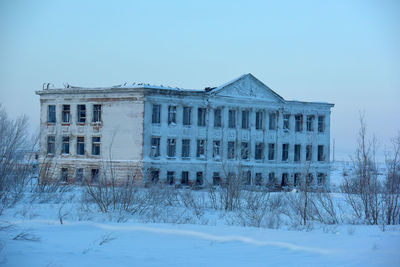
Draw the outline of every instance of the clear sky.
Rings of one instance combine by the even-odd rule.
[[[208,86],[217,86],[246,73],[251,73],[286,99],[290,100],[319,101],[335,103],[332,113],[331,136],[336,139],[337,158],[345,158],[354,150],[358,125],[359,110],[365,112],[369,132],[376,135],[380,141],[381,152],[400,127],[400,0],[352,1],[204,1],[40,1],[0,0],[0,100],[12,115],[28,114],[33,128],[39,125],[39,97],[34,94],[34,90],[39,90],[44,82],[50,82],[60,88],[64,82],[80,86],[106,86],[130,82],[139,82],[199,89]]]

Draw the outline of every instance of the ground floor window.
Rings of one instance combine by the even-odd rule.
[[[197,172],[196,175],[196,185],[203,185],[203,172]]]
[[[281,186],[283,187],[288,186],[288,173],[282,173],[282,177]]]
[[[221,178],[219,172],[214,172],[213,175],[213,185],[220,185],[221,183]]]
[[[91,182],[94,183],[98,183],[99,179],[99,169],[91,169]]]
[[[68,168],[62,168],[61,171],[61,181],[64,182],[68,182]]]
[[[84,169],[82,168],[77,168],[76,171],[75,182],[81,183],[83,180],[84,173]]]
[[[175,172],[171,171],[168,171],[167,174],[167,184],[171,185],[174,184],[175,177],[173,176],[175,176]]]
[[[157,183],[159,180],[159,170],[152,170],[151,173],[151,182],[153,183]]]
[[[182,171],[181,182],[181,184],[186,185],[188,185],[189,179],[189,172],[187,171]]]

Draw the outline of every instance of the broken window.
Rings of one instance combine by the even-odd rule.
[[[306,120],[307,127],[307,131],[314,131],[314,115],[307,115],[307,122]]]
[[[268,146],[268,160],[274,160],[275,158],[275,144],[273,143],[269,143]]]
[[[48,123],[56,123],[56,106],[54,105],[48,105]]]
[[[77,122],[80,123],[85,123],[86,119],[86,105],[82,104],[84,105],[77,105],[77,116],[78,114]]]
[[[247,142],[241,142],[241,158],[246,160],[249,159],[249,145],[248,147],[249,143]]]
[[[205,126],[206,124],[206,108],[198,108],[198,126]]]
[[[322,173],[318,173],[317,176],[317,182],[318,186],[323,186],[325,184],[325,180],[326,174]]]
[[[256,143],[255,148],[255,160],[261,160],[263,159],[264,149],[264,143]]]
[[[175,178],[175,172],[171,171],[167,171],[167,184],[171,185],[174,184]]]
[[[152,123],[158,124],[160,123],[161,109],[161,105],[157,104],[153,104],[152,107]]]
[[[77,155],[83,155],[85,154],[85,150],[84,145],[85,145],[84,141],[84,137],[77,137]]]
[[[98,183],[99,179],[99,169],[95,168],[97,169],[91,169],[91,183]]]
[[[263,129],[263,111],[257,111],[256,114],[256,129],[259,130]]]
[[[263,182],[262,173],[256,173],[255,176],[255,185],[259,185],[258,186],[262,185]]]
[[[190,124],[191,126],[191,107],[183,107],[183,125],[189,126]]]
[[[289,144],[286,143],[282,145],[282,161],[288,161],[288,154],[289,148]]]
[[[154,168],[151,172],[151,182],[154,183],[158,183],[159,179],[159,170],[154,170]]]
[[[320,132],[321,133],[325,131],[325,116],[321,115],[322,116],[318,116],[318,132]]]
[[[213,157],[215,160],[219,160],[220,158],[220,146],[221,142],[219,140],[215,140],[214,142],[213,140]]]
[[[300,162],[301,158],[301,145],[299,144],[295,144],[294,149],[294,161],[296,162]]]
[[[219,172],[213,172],[213,185],[216,186],[221,184],[221,178]]]
[[[48,136],[47,139],[47,153],[50,154],[55,154],[55,136]]]
[[[61,168],[61,181],[64,182],[68,182],[68,168]]]
[[[318,145],[318,161],[325,161],[324,148],[324,146],[322,145]]]
[[[182,142],[182,158],[190,158],[190,139],[183,139]]]
[[[222,123],[222,112],[221,108],[218,108],[214,110],[214,127],[216,128],[221,127]]]
[[[92,155],[96,155],[96,156],[100,155],[100,137],[96,136],[94,137],[92,137]]]
[[[160,137],[152,137],[151,140],[151,151],[150,155],[153,159],[154,158],[160,157]]]
[[[284,114],[283,117],[283,130],[284,130],[288,131],[290,128],[290,114]]]
[[[312,161],[312,145],[306,145],[306,161]]]
[[[83,182],[84,173],[84,169],[82,168],[78,168],[76,169],[75,182],[77,182],[79,183]]]
[[[229,120],[228,127],[231,128],[236,128],[236,110],[232,109],[230,109],[229,112]]]
[[[242,129],[248,129],[249,127],[249,110],[243,110],[242,113]]]
[[[303,115],[301,114],[297,114],[299,115],[295,115],[295,131],[298,132],[302,132],[303,128]]]
[[[70,123],[70,105],[62,105],[62,123]]]
[[[181,178],[181,184],[186,185],[188,184],[189,180],[189,172],[187,171],[182,171]]]
[[[196,175],[196,185],[202,185],[203,183],[203,172],[197,172]]]
[[[62,139],[62,154],[69,154],[69,136],[63,136]]]
[[[97,104],[96,104],[94,105],[93,106],[93,117],[92,122],[96,123],[100,123],[101,121],[101,105]]]
[[[201,158],[201,159],[205,158],[205,140],[201,139],[198,139],[197,142],[197,149],[196,156],[197,158]]]
[[[176,124],[176,113],[177,107],[175,106],[169,106],[168,109],[168,124],[174,124],[172,125]]]
[[[284,187],[288,186],[288,173],[282,173],[282,175],[281,186]]]
[[[174,158],[176,155],[176,139],[167,139],[167,157]]]
[[[233,141],[229,141],[228,144],[228,153],[227,158],[230,159],[235,159],[235,142]]]
[[[276,128],[276,113],[274,112],[270,112],[269,115],[269,130],[275,130]]]

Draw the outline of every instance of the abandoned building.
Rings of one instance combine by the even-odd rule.
[[[310,186],[329,189],[330,151],[330,110],[334,104],[318,102],[287,101],[249,73],[216,88],[206,88],[202,90],[192,90],[144,84],[123,85],[101,88],[86,88],[67,85],[58,89],[44,83],[43,90],[35,92],[40,96],[41,115],[39,164],[43,166],[49,161],[54,168],[53,178],[72,183],[86,181],[95,183],[106,168],[112,168],[112,176],[121,181],[133,175],[144,185],[157,182],[172,184],[194,185],[219,184],[229,177],[238,177],[244,185],[267,185],[279,188],[299,186],[305,180]],[[47,179],[48,173],[40,172],[40,179]]]

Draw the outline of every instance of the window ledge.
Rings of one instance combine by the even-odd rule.
[[[176,157],[171,157],[167,156],[167,159],[170,160],[176,160]]]
[[[70,123],[63,122],[62,124],[61,122],[61,126],[70,126]]]
[[[93,126],[102,126],[102,122],[91,122],[90,125]]]

